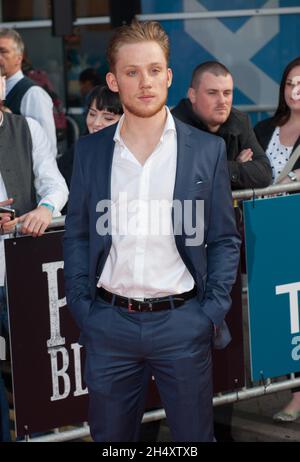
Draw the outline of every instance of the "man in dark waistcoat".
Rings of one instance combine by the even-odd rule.
[[[58,169],[52,147],[46,135],[38,122],[32,119],[2,111],[2,99],[4,91],[4,78],[0,77],[0,206],[12,206],[16,214],[16,219],[10,219],[9,213],[0,213],[0,231],[2,235],[0,239],[0,333],[7,333],[8,328],[5,289],[4,285],[5,275],[4,240],[15,227],[17,223],[21,224],[21,233],[41,236],[49,225],[53,216],[59,215],[68,198],[68,190],[65,182]],[[10,441],[8,407],[5,389],[0,370],[0,441]]]

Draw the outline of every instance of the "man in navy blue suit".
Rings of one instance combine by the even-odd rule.
[[[167,93],[172,81],[172,71],[168,68],[169,46],[167,34],[157,22],[140,23],[135,21],[129,26],[123,26],[116,31],[108,47],[109,72],[107,82],[111,90],[120,94],[124,113],[118,124],[83,138],[77,144],[64,241],[65,279],[68,305],[81,330],[80,340],[86,347],[85,378],[90,394],[89,421],[94,441],[135,441],[136,426],[142,415],[142,404],[146,390],[145,371],[150,370],[156,381],[174,441],[213,441],[211,348],[214,341],[224,348],[230,339],[223,320],[230,307],[230,291],[235,279],[239,256],[240,239],[236,230],[224,143],[222,139],[184,124],[172,117],[166,105]]]

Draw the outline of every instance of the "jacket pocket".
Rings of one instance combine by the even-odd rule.
[[[210,188],[210,181],[206,180],[204,180],[200,183],[195,183],[188,188],[186,189],[189,191],[202,191],[206,190]]]

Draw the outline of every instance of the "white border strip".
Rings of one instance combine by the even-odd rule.
[[[17,29],[34,28],[44,28],[51,27],[52,25],[52,20],[35,20],[33,21],[24,21],[6,22],[2,22],[0,23],[0,27],[11,28]]]
[[[145,14],[137,15],[138,20],[181,20],[204,19],[213,18],[232,17],[255,16],[298,14],[300,13],[300,7],[287,7],[285,8],[275,8],[235,10],[220,11],[198,12],[167,13],[155,14]]]
[[[77,18],[77,19],[74,23],[75,26],[84,25],[103,24],[110,24],[110,17],[108,16],[103,16],[101,17],[95,17]]]
[[[15,29],[28,28],[45,28],[52,27],[52,22],[51,18],[46,20],[38,20],[26,21],[4,22],[0,22],[0,27],[15,28]],[[72,24],[75,26],[87,25],[106,24],[110,24],[110,16],[103,16],[101,17],[93,17],[79,18]]]

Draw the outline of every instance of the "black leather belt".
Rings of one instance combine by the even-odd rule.
[[[110,304],[119,306],[127,308],[131,312],[150,312],[166,310],[179,307],[184,304],[185,301],[195,297],[197,293],[196,285],[192,290],[184,293],[172,295],[164,297],[156,298],[147,298],[140,301],[133,299],[124,297],[107,291],[103,288],[98,288],[97,291],[98,296]]]

